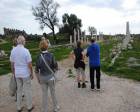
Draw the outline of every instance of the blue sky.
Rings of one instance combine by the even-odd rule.
[[[82,30],[86,30],[88,34],[87,30],[88,26],[92,26],[96,27],[97,30],[106,34],[110,34],[125,33],[125,27],[126,21],[130,21],[130,27],[131,33],[140,33],[140,0],[54,0],[56,1],[60,4],[60,8],[58,10],[58,17],[60,20],[59,24],[63,24],[61,22],[61,18],[64,13],[69,13],[69,14],[73,13],[77,15],[82,21],[83,25]],[[41,0],[1,0],[0,7],[0,33],[3,33],[3,27],[15,28],[16,29],[24,30],[28,33],[31,33],[36,34],[36,33],[40,34],[44,32],[45,32],[49,33],[50,31],[48,28],[44,29],[44,31],[40,30],[39,24],[37,22],[32,14],[31,6],[36,6],[39,2]],[[58,28],[56,28],[56,31],[58,31]]]

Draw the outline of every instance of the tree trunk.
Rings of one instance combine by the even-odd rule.
[[[54,28],[52,29],[53,33],[52,31],[54,39],[54,44],[57,44],[57,41]]]

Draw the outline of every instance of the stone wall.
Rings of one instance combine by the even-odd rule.
[[[5,28],[4,29],[4,35],[5,37],[14,38],[18,36],[19,35],[24,35],[26,38],[27,35],[25,31],[23,29],[23,31],[15,29]]]

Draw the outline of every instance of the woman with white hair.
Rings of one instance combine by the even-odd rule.
[[[33,79],[32,61],[32,60],[29,50],[24,47],[25,43],[25,39],[24,36],[20,35],[17,39],[17,46],[13,49],[12,49],[10,57],[10,61],[12,66],[11,65],[12,69],[12,72],[14,75],[16,79],[17,85],[17,111],[20,112],[22,111],[22,107],[21,105],[22,99],[22,95],[23,85],[24,87],[25,96],[27,101],[27,106],[28,112],[31,112],[33,108],[32,104],[32,100],[31,83],[31,79]]]

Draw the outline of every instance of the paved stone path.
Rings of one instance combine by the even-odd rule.
[[[102,88],[101,92],[94,91],[90,91],[89,87],[89,83],[87,83],[87,88],[85,89],[80,88],[80,89],[77,88],[77,84],[74,78],[68,78],[68,72],[67,72],[69,68],[72,68],[72,61],[71,61],[67,59],[63,61],[62,60],[59,64],[60,66],[60,70],[59,70],[57,75],[58,81],[56,86],[56,90],[58,101],[61,107],[61,108],[60,112],[140,112],[140,83],[129,80],[112,77],[102,74],[102,77],[101,82]],[[10,77],[11,76],[7,75],[5,76],[1,76],[0,79],[0,112],[16,112],[16,104],[13,98],[8,95],[8,86]],[[33,112],[41,112],[41,89],[39,84],[37,83],[36,78],[32,81],[33,97],[33,103],[35,106],[35,110],[34,108]],[[52,112],[52,105],[51,98],[49,98],[49,112]],[[88,70],[87,68],[86,72],[87,78],[88,76]],[[23,112],[27,112],[27,111],[25,107]]]

